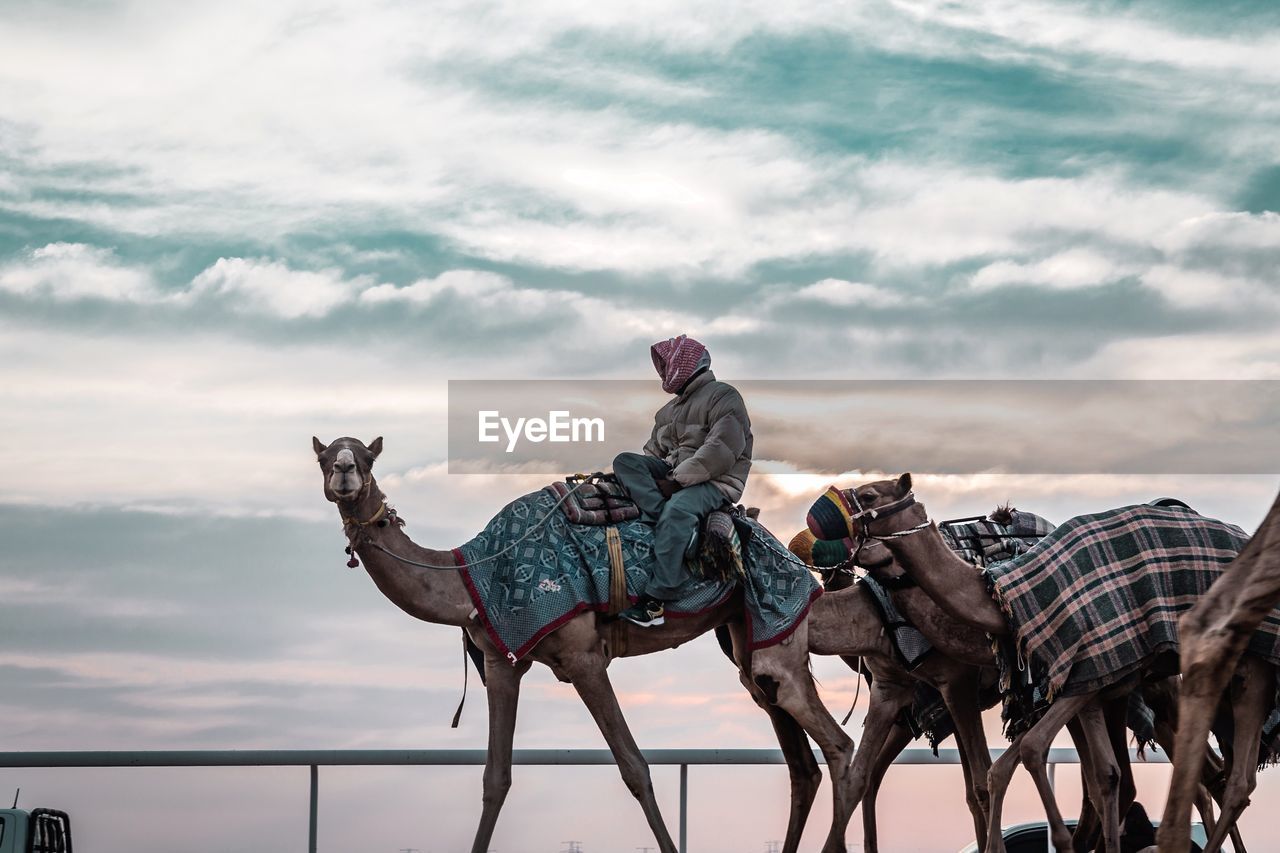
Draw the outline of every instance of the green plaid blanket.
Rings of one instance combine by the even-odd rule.
[[[491,638],[512,663],[526,656],[543,637],[584,610],[605,611],[608,605],[610,567],[604,526],[573,525],[555,505],[556,497],[544,489],[517,499],[501,510],[477,536],[454,552],[462,565],[461,573],[476,609]],[[742,543],[745,577],[741,580],[751,648],[755,649],[778,643],[794,630],[822,589],[810,571],[787,557],[787,549],[764,528],[748,518],[735,518],[735,527]],[[616,523],[622,545],[629,595],[633,602],[653,569],[653,527],[639,520]],[[667,605],[667,617],[676,619],[702,613],[723,603],[738,587],[738,582],[717,580],[691,571],[676,602]],[[527,533],[531,534],[512,550],[489,560]]]
[[[1070,519],[1025,553],[985,569],[992,591],[1014,628],[1013,661],[1007,659],[1002,686],[1023,694],[1021,702],[1006,703],[1006,731],[1012,736],[1035,720],[1035,709],[1057,696],[1092,692],[1117,683],[1137,671],[1177,672],[1177,618],[1200,598],[1250,538],[1239,527],[1205,517],[1185,508],[1136,505]],[[1248,650],[1280,666],[1280,613],[1273,613],[1253,636]]]

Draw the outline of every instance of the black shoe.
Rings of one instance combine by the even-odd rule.
[[[664,602],[646,596],[634,605],[620,612],[617,617],[642,627],[652,627],[664,624]]]

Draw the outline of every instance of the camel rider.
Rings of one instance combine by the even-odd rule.
[[[657,412],[653,432],[642,453],[623,452],[614,459],[613,470],[641,510],[643,520],[654,525],[654,571],[636,604],[620,613],[620,617],[644,627],[663,624],[666,603],[672,601],[685,578],[684,559],[697,537],[701,520],[709,513],[740,498],[751,466],[752,436],[747,410],[736,388],[717,380],[710,369],[710,355],[701,343],[682,335],[651,346],[652,359],[666,392],[676,395]]]

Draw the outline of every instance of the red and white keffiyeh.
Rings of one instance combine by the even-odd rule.
[[[675,394],[679,392],[695,372],[702,357],[706,352],[706,347],[699,342],[683,334],[655,344],[651,347],[652,360],[661,379],[664,391]]]

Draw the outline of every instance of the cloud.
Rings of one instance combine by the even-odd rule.
[[[894,0],[893,5],[925,22],[996,39],[999,45],[1024,51],[1027,58],[1049,51],[1069,56],[1084,55],[1138,65],[1149,64],[1190,71],[1206,71],[1260,83],[1275,82],[1280,75],[1273,58],[1280,49],[1280,40],[1271,32],[1235,32],[1228,36],[1179,31],[1163,22],[1144,17],[1137,12],[1112,11],[1103,15],[1068,4],[1047,2],[1015,2],[1011,0],[982,0],[964,5],[938,0]]]
[[[813,301],[839,307],[854,307],[864,305],[882,307],[902,304],[904,297],[887,289],[871,284],[833,279],[824,279],[794,291],[794,299]]]
[[[27,297],[48,298],[62,302],[92,299],[115,301],[148,302],[155,300],[160,296],[148,271],[122,264],[111,249],[76,243],[55,242],[30,251],[0,267],[0,290]]]
[[[362,302],[373,304],[390,302],[427,303],[445,293],[472,298],[486,299],[500,293],[510,294],[513,288],[510,278],[493,273],[469,270],[451,270],[429,279],[420,279],[409,285],[401,287],[391,284],[381,284],[363,290],[359,297]]]
[[[193,280],[189,295],[196,299],[206,295],[225,298],[236,311],[264,312],[286,319],[322,317],[338,306],[352,300],[366,281],[345,279],[339,270],[304,271],[291,269],[281,262],[262,259],[221,258]]]
[[[1012,284],[1035,285],[1053,288],[1070,289],[1103,285],[1135,273],[1140,268],[1132,264],[1118,263],[1089,249],[1069,249],[1033,263],[1019,263],[1006,260],[987,265],[974,274],[971,283],[977,289],[988,289]]]

